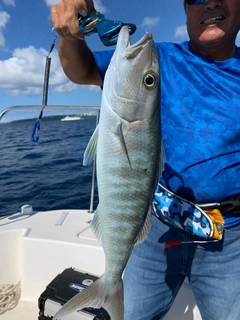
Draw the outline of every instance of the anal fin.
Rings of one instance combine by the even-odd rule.
[[[135,245],[137,245],[144,241],[148,233],[151,226],[152,216],[152,201],[151,201],[146,218],[143,226],[142,229],[138,235],[138,236],[134,244]]]
[[[95,236],[100,243],[103,244],[103,237],[101,227],[101,222],[99,212],[99,204],[94,214],[94,216],[91,223],[91,228]]]

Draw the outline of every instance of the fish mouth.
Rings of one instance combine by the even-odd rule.
[[[131,59],[136,57],[138,53],[144,49],[149,42],[154,40],[153,39],[152,34],[148,32],[137,42],[131,46],[129,27],[126,25],[122,27],[120,32],[119,35],[116,49],[116,53],[115,53],[117,57],[116,59],[116,63],[117,65],[120,60],[121,59]]]
[[[199,24],[213,24],[218,23],[226,19],[226,17],[222,15],[217,16],[211,17],[209,18],[204,20]]]
[[[129,35],[129,40],[127,43],[126,50],[125,48],[124,54],[126,59],[130,59],[135,57],[145,46],[151,39],[152,41],[152,34],[148,32],[139,40],[139,41],[132,45],[130,43],[130,37]]]

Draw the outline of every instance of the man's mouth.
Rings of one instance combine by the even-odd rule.
[[[202,21],[201,24],[208,24],[217,23],[225,19],[225,17],[223,16],[216,16],[218,17],[213,17]]]

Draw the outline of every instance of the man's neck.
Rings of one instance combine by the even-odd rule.
[[[207,46],[202,45],[200,46],[196,44],[191,41],[190,44],[190,46],[193,51],[198,53],[210,59],[220,61],[226,60],[231,58],[234,56],[236,48],[235,43],[221,45]]]

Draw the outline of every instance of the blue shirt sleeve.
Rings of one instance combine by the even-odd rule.
[[[106,51],[98,51],[94,52],[94,56],[100,75],[103,82],[104,80],[105,74],[112,57],[114,50],[110,50]]]

